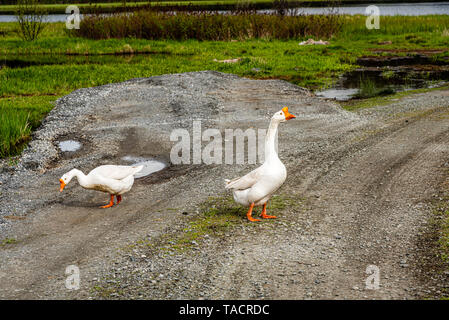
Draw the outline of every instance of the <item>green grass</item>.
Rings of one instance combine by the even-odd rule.
[[[5,108],[0,108],[0,124],[1,122],[0,131],[0,156],[4,157],[18,152],[21,145],[27,141],[31,132],[31,128],[28,124],[29,114],[25,112],[17,111],[13,109]]]
[[[31,65],[24,68],[0,68],[0,106],[3,116],[1,122],[0,151],[1,157],[19,154],[24,143],[29,140],[30,131],[38,127],[42,119],[51,109],[56,99],[78,88],[89,87],[127,80],[133,78],[191,71],[214,70],[259,79],[283,79],[302,86],[314,89],[329,85],[339,75],[356,67],[356,59],[363,55],[372,54],[371,49],[416,49],[429,48],[447,50],[438,57],[448,56],[449,31],[449,16],[401,17],[386,17],[381,19],[381,27],[385,25],[388,30],[366,30],[364,16],[347,16],[341,33],[329,39],[331,46],[299,46],[298,42],[305,39],[279,40],[269,40],[255,39],[243,41],[198,41],[194,40],[174,41],[136,39],[132,38],[121,39],[92,40],[68,36],[63,23],[49,23],[38,40],[30,42],[21,40],[14,31],[16,23],[0,23],[0,65],[18,59]],[[228,64],[213,61],[234,58],[242,58],[238,63]],[[393,45],[378,45],[379,41],[391,40]],[[426,41],[416,42],[416,36]]]
[[[11,245],[17,243],[17,240],[14,238],[7,238],[0,241],[0,247],[4,247],[8,245]]]
[[[5,157],[18,154],[22,151],[25,143],[29,141],[32,130],[38,127],[45,115],[51,110],[53,106],[51,102],[56,98],[52,95],[50,96],[40,96],[22,97],[20,96],[8,97],[0,99],[0,157]]]

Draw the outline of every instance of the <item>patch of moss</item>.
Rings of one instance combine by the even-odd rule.
[[[7,245],[11,245],[17,243],[17,240],[14,238],[7,238],[5,239],[0,242],[0,246],[2,246],[2,247]]]
[[[139,241],[136,245],[143,245],[161,252],[166,252],[167,254],[178,253],[192,248],[198,245],[207,236],[213,236],[218,237],[222,236],[233,227],[239,224],[246,222],[246,213],[248,209],[236,203],[231,194],[226,196],[210,197],[198,206],[199,211],[199,215],[191,220],[186,227],[179,232],[171,233],[161,237],[157,242],[150,242],[146,240]],[[267,211],[272,215],[278,215],[288,207],[295,207],[303,200],[284,195],[278,195],[272,197],[267,206]],[[253,223],[248,226],[256,226],[259,224]]]
[[[113,298],[115,296],[119,296],[123,295],[123,291],[116,288],[112,286],[106,287],[102,287],[104,286],[96,285],[98,286],[93,286],[91,289],[91,293],[96,296],[100,298],[107,299]]]
[[[219,236],[223,235],[225,231],[239,222],[242,218],[244,212],[244,208],[238,205],[233,200],[231,195],[226,197],[209,197],[206,201],[199,205],[199,216],[188,223],[190,224],[174,237],[167,237],[164,242],[168,244],[160,249],[165,250],[168,252],[174,252],[183,251],[197,245],[206,235]]]
[[[301,203],[303,202],[303,199],[285,195],[283,194],[279,194],[281,195],[273,196],[268,203],[267,207],[267,211],[271,214],[275,215],[280,213],[285,209],[289,207],[296,207]]]
[[[440,256],[444,263],[449,263],[449,195],[446,198],[438,202],[437,206],[434,210],[434,215],[439,222],[439,229],[441,230],[438,242],[440,249]]]
[[[432,244],[435,248],[434,256],[441,261],[436,263],[436,268],[432,267],[432,271],[438,273],[443,272],[445,273],[449,271],[449,170],[446,170],[445,174],[446,178],[445,182],[443,182],[441,191],[437,197],[432,203],[433,209],[433,214],[429,221],[430,228],[433,230]],[[449,300],[449,290],[446,288],[442,288],[439,297],[440,299]]]
[[[232,216],[240,215],[243,207],[234,202],[232,195],[227,196],[217,197],[210,197],[204,202],[199,206],[200,214],[205,217],[229,215]]]

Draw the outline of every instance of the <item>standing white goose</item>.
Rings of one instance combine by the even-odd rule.
[[[252,216],[253,207],[263,205],[263,209],[261,215],[262,218],[277,218],[266,214],[266,206],[273,193],[283,184],[286,179],[287,173],[284,164],[281,162],[275,149],[275,139],[279,123],[289,120],[297,117],[288,112],[288,107],[284,107],[283,109],[275,113],[271,119],[268,131],[265,140],[265,161],[261,166],[242,177],[231,180],[226,180],[226,189],[231,189],[233,192],[234,200],[238,203],[244,206],[250,206],[246,217],[251,221],[261,221],[258,219],[254,219]]]
[[[114,195],[117,199],[117,205],[122,201],[122,195],[130,190],[134,182],[134,175],[142,170],[143,166],[128,166],[106,165],[102,165],[90,171],[88,175],[86,175],[78,169],[73,169],[62,176],[60,180],[60,192],[62,192],[65,186],[70,182],[73,177],[77,177],[79,183],[83,188],[110,193],[110,203],[101,207],[102,208],[106,208],[114,206]]]

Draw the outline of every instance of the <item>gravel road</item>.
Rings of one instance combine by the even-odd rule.
[[[449,287],[449,273],[440,264],[431,241],[432,200],[439,195],[441,185],[447,180],[449,164],[449,90],[439,90],[410,95],[385,105],[348,113],[333,102],[318,98],[306,90],[281,80],[251,80],[228,74],[207,71],[136,79],[100,87],[77,90],[59,100],[17,163],[3,162],[0,167],[0,299],[89,299],[94,298],[175,299],[413,299],[438,296]],[[212,205],[214,199],[227,199],[223,180],[244,174],[255,165],[170,165],[171,133],[174,128],[192,129],[193,120],[201,120],[202,129],[267,128],[271,115],[286,105],[297,118],[281,125],[279,129],[279,154],[288,171],[287,181],[277,193],[278,205],[271,208],[279,219],[252,223],[246,220],[244,207],[234,217],[238,222],[221,230],[202,233],[181,250],[174,248],[193,224],[203,221],[204,204]],[[169,164],[166,169],[137,180],[120,205],[107,209],[97,208],[107,202],[107,195],[83,189],[74,181],[60,194],[58,178],[74,167],[86,172],[101,164],[126,164],[126,156],[158,159]],[[79,266],[81,283],[79,290],[67,290],[65,268],[70,265]],[[366,288],[367,268],[371,264],[379,271],[379,288]],[[76,152],[60,152],[58,141],[75,140],[83,145]]]

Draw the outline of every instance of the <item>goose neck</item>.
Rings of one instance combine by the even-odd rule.
[[[265,140],[265,161],[271,161],[269,160],[275,158],[277,159],[278,157],[276,149],[276,140],[279,122],[272,119],[269,126]]]
[[[77,169],[73,169],[71,172],[72,177],[76,177],[78,181],[81,186],[85,186],[88,185],[88,178],[84,173]]]

